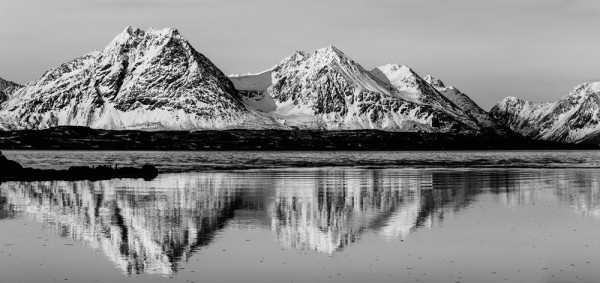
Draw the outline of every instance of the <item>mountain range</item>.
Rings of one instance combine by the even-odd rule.
[[[23,86],[7,83],[3,88],[0,110],[0,130],[42,129],[59,126],[84,126],[100,129],[120,130],[129,129],[163,130],[242,129],[287,129],[337,130],[372,129],[405,132],[455,133],[478,135],[492,132],[501,133],[501,127],[474,103],[458,104],[445,96],[445,87],[436,88],[407,67],[391,64],[368,71],[332,45],[311,53],[297,52],[263,73],[227,77],[207,58],[193,48],[176,29],[142,30],[128,27],[101,50],[86,54],[48,71],[39,78]]]
[[[374,129],[403,132],[431,132],[472,134],[493,133],[505,134],[503,127],[493,121],[489,115],[474,103],[458,105],[445,96],[440,90],[431,85],[408,67],[395,64],[390,64],[368,71],[334,46],[330,46],[310,53],[298,51],[283,60],[275,66],[260,73],[228,76],[246,103],[292,128],[322,130]],[[484,113],[485,118],[474,116],[473,113]]]
[[[572,92],[555,102],[535,102],[527,101],[514,97],[506,97],[492,108],[490,113],[494,118],[514,131],[528,138],[570,143],[598,143],[600,135],[600,82],[585,83],[576,87]]]
[[[342,130],[381,130],[394,132],[447,133],[477,136],[486,135],[511,136],[516,133],[532,139],[577,143],[593,142],[600,138],[599,101],[600,83],[583,84],[555,103],[535,103],[509,97],[501,101],[488,113],[461,91],[429,75],[422,77],[407,66],[391,63],[368,71],[333,45],[310,53],[297,51],[274,66],[259,73],[227,76],[207,58],[196,50],[175,28],[143,30],[127,27],[101,51],[94,51],[74,59],[46,72],[39,78],[23,86],[0,79],[0,130],[36,130],[62,126],[80,126],[110,130],[220,130],[224,129],[337,131]]]

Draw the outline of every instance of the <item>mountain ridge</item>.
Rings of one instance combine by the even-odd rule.
[[[176,29],[149,29],[145,31],[127,27],[102,50],[89,53],[48,71],[38,79],[27,84],[13,95],[0,112],[0,127],[7,129],[39,129],[62,125],[85,126],[108,129],[220,129],[243,126],[248,123],[252,127],[268,127],[274,124],[272,119],[259,115],[248,109],[228,78],[206,57],[194,49]]]
[[[80,126],[111,130],[203,130],[242,129],[369,130],[381,130],[397,132],[420,132],[474,135],[507,133],[491,130],[496,126],[491,119],[481,120],[486,113],[464,94],[466,103],[461,104],[445,96],[447,88],[440,85],[434,86],[407,67],[394,64],[385,65],[369,71],[333,45],[311,52],[296,51],[274,66],[259,73],[227,76],[207,58],[195,49],[177,30],[172,28],[142,30],[137,28],[127,27],[103,48],[74,59],[46,72],[39,78],[5,95],[0,108],[0,129],[7,130],[43,129],[60,126]]]
[[[329,46],[310,53],[299,51],[284,59],[278,64],[262,72],[229,76],[237,90],[243,94],[247,102],[272,115],[294,127],[304,129],[340,130],[347,129],[377,129],[397,131],[454,132],[469,134],[477,134],[483,131],[494,132],[483,127],[476,119],[472,117],[407,67],[394,64],[390,64],[368,71],[334,46]],[[391,82],[387,69],[404,69],[411,74],[411,78],[395,84]],[[368,101],[360,101],[366,97]],[[393,109],[385,109],[391,105]],[[441,124],[441,129],[435,129]]]
[[[569,94],[554,102],[537,102],[527,101],[514,97],[506,97],[495,105],[490,112],[497,120],[506,125],[514,131],[528,138],[569,143],[581,143],[592,142],[592,137],[597,137],[600,133],[600,81],[590,83],[584,83],[574,88]]]
[[[19,89],[23,87],[23,86],[11,81],[5,80],[2,78],[0,78],[0,106],[2,105],[4,101],[8,100],[9,97],[15,92]]]

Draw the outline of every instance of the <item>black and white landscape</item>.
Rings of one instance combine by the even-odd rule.
[[[89,53],[48,71],[41,77],[23,86],[7,84],[6,97],[2,105],[0,126],[6,130],[43,129],[60,126],[79,126],[109,130],[166,130],[259,129],[356,130],[370,129],[400,132],[454,133],[468,135],[496,134],[507,135],[507,129],[500,125],[464,94],[452,87],[445,87],[440,80],[428,76],[424,79],[407,67],[391,63],[368,71],[332,45],[312,53],[296,52],[269,70],[255,74],[226,76],[207,58],[193,48],[188,41],[176,29],[144,30],[128,27],[102,50]]]
[[[121,149],[368,149],[374,150],[419,149],[489,149],[580,148],[570,145],[536,142],[541,141],[593,144],[593,114],[572,109],[570,120],[579,121],[579,126],[557,122],[551,130],[564,134],[550,137],[530,132],[547,126],[530,125],[530,119],[539,119],[550,105],[535,111],[512,105],[508,97],[488,113],[461,91],[429,75],[422,77],[405,65],[389,64],[368,71],[333,45],[310,53],[298,51],[268,70],[254,74],[225,76],[211,61],[193,48],[185,37],[173,28],[143,30],[127,27],[101,51],[95,51],[47,71],[42,77],[22,86],[2,80],[3,101],[0,105],[0,126],[7,134],[0,134],[0,140],[4,140],[4,148]],[[108,147],[102,143],[104,134],[126,136]],[[208,131],[220,130],[209,139],[203,134],[189,136],[189,131]],[[154,142],[141,146],[135,137],[149,135]],[[288,136],[306,136],[305,143],[285,142]],[[158,141],[165,132],[178,142]],[[593,95],[593,89],[582,87],[587,96]],[[80,136],[85,136],[91,142],[79,143]],[[63,137],[59,142],[52,134],[57,132]],[[53,142],[33,143],[50,138]],[[582,135],[586,137],[575,139],[569,135]],[[581,131],[581,123],[591,128]],[[37,139],[23,139],[33,134]]]
[[[0,282],[558,282],[600,282],[597,266],[600,262],[600,72],[597,61],[600,3],[589,1],[537,0],[440,0],[220,1],[198,0],[6,0],[0,1],[0,264]]]

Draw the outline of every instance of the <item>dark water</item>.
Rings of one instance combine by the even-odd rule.
[[[94,182],[6,182],[0,185],[0,282],[361,282],[600,282],[600,170],[591,168],[566,169],[562,168],[375,169],[355,168],[288,168],[176,173],[164,174],[152,181],[125,179]],[[135,160],[122,153],[119,160]]]
[[[218,151],[212,152],[190,151],[161,152],[153,151],[144,152],[140,151],[11,151],[2,151],[7,157],[15,160],[26,166],[46,169],[51,168],[66,169],[70,166],[79,165],[116,165],[128,166],[148,163],[155,165],[163,172],[195,172],[213,170],[288,168],[341,167],[360,168],[423,168],[600,168],[600,151],[471,151],[393,152],[303,152]]]

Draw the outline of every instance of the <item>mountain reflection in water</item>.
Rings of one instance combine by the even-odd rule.
[[[366,233],[372,233],[390,240],[405,239],[420,228],[431,228],[476,202],[480,194],[491,194],[500,202],[510,206],[532,203],[549,195],[572,207],[574,212],[586,216],[600,218],[600,196],[599,173],[593,170],[473,170],[418,170],[305,169],[301,170],[264,170],[229,172],[171,174],[161,176],[153,181],[131,180],[88,181],[68,182],[7,182],[0,185],[0,219],[23,217],[40,222],[52,233],[84,242],[92,248],[102,250],[126,275],[143,273],[169,275],[177,272],[181,265],[202,248],[210,244],[222,229],[229,226],[269,229],[280,244],[286,247],[332,254],[357,241]]]

